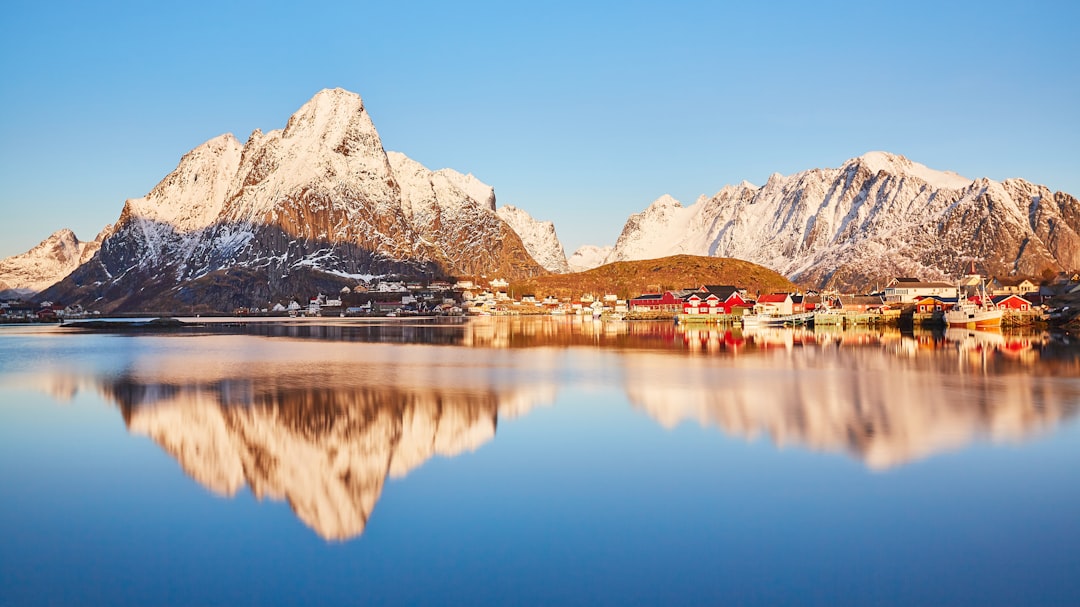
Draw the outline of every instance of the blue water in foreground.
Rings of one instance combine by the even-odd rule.
[[[443,326],[422,323],[261,325],[163,333],[113,334],[45,327],[0,327],[0,605],[293,605],[297,604],[516,605],[796,604],[819,605],[1080,605],[1080,352],[1068,336],[979,334],[821,333],[779,329],[754,334],[646,323],[487,319]]]

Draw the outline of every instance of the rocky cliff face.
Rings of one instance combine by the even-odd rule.
[[[607,262],[658,257],[681,253],[743,259],[769,267],[800,283],[819,287],[860,290],[874,287],[897,275],[914,275],[929,279],[946,279],[963,273],[974,262],[977,270],[992,275],[1037,275],[1046,269],[1080,268],[1080,204],[1075,197],[1018,179],[997,182],[987,179],[969,180],[953,173],[936,171],[897,155],[875,152],[850,160],[838,169],[814,169],[786,177],[775,173],[763,187],[746,183],[725,187],[712,197],[703,197],[687,208],[665,195],[644,211],[629,218]]]
[[[525,211],[514,206],[506,205],[497,210],[499,217],[509,225],[521,238],[530,255],[548,271],[556,273],[565,273],[570,271],[563,247],[557,236],[554,224],[549,221],[539,221],[535,219]]]
[[[127,201],[114,230],[102,244],[101,253],[55,289],[54,297],[89,302],[104,296],[114,310],[180,307],[201,303],[222,310],[292,294],[291,278],[298,276],[344,281],[363,275],[395,272],[444,276],[489,274],[513,279],[545,272],[529,254],[518,236],[494,211],[494,191],[474,177],[447,170],[432,172],[401,154],[386,153],[359,95],[338,89],[321,91],[292,116],[283,130],[255,131],[244,145],[228,134],[211,140],[185,155],[179,166],[145,197]]]
[[[0,297],[30,297],[61,280],[83,263],[89,260],[98,250],[108,228],[91,241],[80,241],[70,229],[59,230],[25,253],[0,260]]]

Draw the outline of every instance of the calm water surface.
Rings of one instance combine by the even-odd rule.
[[[540,604],[1080,605],[1080,350],[1073,338],[1043,334],[766,331],[752,334],[661,323],[499,318],[447,324],[421,322],[305,322],[217,325],[167,334],[90,332],[50,327],[0,327],[0,605]]]

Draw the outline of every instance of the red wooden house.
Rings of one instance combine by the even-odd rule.
[[[683,298],[684,303],[683,314],[732,314],[735,307],[747,307],[747,301],[742,297],[741,290],[734,286],[726,285],[705,285]]]
[[[630,300],[628,308],[632,311],[659,311],[682,312],[683,308],[683,299],[671,291],[666,291],[663,293],[653,293],[643,294]]]
[[[928,297],[919,298],[915,303],[917,313],[931,313],[937,311],[943,311],[952,308],[956,302],[950,298]]]
[[[1004,310],[1030,312],[1034,307],[1032,303],[1025,298],[1015,294],[1000,296],[991,298],[995,305]]]

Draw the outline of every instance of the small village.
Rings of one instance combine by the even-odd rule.
[[[751,294],[737,285],[701,285],[622,298],[612,293],[584,293],[572,298],[557,298],[549,295],[515,294],[506,280],[496,278],[486,282],[463,280],[455,282],[376,279],[358,282],[331,295],[319,293],[303,300],[294,299],[235,309],[234,316],[321,317],[476,316],[539,315],[570,316],[606,320],[672,320],[683,323],[710,323],[748,326],[766,319],[773,325],[904,325],[942,326],[945,313],[965,301],[1002,310],[1002,326],[1024,326],[1053,321],[1070,313],[1066,306],[1054,306],[1052,299],[1080,295],[1080,273],[1060,273],[1051,280],[993,277],[988,280],[978,275],[967,275],[956,284],[923,281],[913,277],[894,277],[881,292],[863,295],[808,291]],[[0,322],[50,322],[101,317],[100,313],[75,304],[11,300],[0,302]]]

